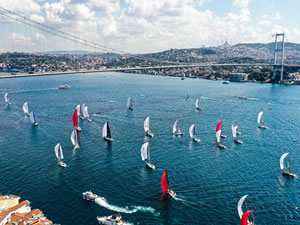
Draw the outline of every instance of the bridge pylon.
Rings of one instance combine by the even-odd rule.
[[[284,58],[284,42],[285,34],[283,33],[276,33],[275,36],[275,43],[274,58],[273,75],[272,79],[273,81],[274,82],[276,78],[276,71],[280,71],[280,81],[284,80],[283,79]]]

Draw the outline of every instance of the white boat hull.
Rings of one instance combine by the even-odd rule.
[[[176,193],[172,190],[168,190],[167,194],[171,197],[174,198],[176,197]]]
[[[220,143],[216,145],[218,146],[216,147],[224,149],[226,148],[226,146]]]
[[[293,177],[292,178],[296,177],[296,174],[286,171],[284,171],[283,170],[282,175],[289,177]]]
[[[154,170],[155,168],[156,167],[152,164],[148,162],[146,162],[146,166],[151,169]]]
[[[154,137],[154,134],[149,131],[150,132],[146,132],[146,135],[150,137]]]
[[[264,125],[257,126],[261,129],[267,129],[268,127]]]
[[[243,144],[243,141],[237,139],[237,141],[235,138],[234,142],[238,144]]]
[[[59,161],[58,164],[60,166],[63,168],[64,168],[68,165],[67,164],[61,161]]]
[[[104,137],[104,140],[109,142],[113,142],[115,140],[113,139],[108,137]]]
[[[221,134],[221,138],[226,138],[228,137],[224,134]]]
[[[81,128],[79,126],[75,129],[79,132],[81,131]]]
[[[36,122],[32,125],[37,126],[38,126],[38,123]]]
[[[200,142],[200,139],[195,137],[193,139],[194,142]]]

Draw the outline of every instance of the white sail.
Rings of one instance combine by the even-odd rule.
[[[190,137],[193,138],[195,134],[195,125],[194,124],[190,126],[189,131]]]
[[[31,111],[29,115],[31,123],[34,124],[36,122],[35,118],[34,111]]]
[[[103,127],[102,131],[102,135],[103,139],[105,137],[107,137],[107,122],[106,122]]]
[[[83,115],[86,119],[87,118],[89,117],[88,110],[88,106],[85,106],[83,110]]]
[[[83,111],[86,105],[85,104],[84,102],[81,107],[81,113],[83,116]]]
[[[199,108],[199,99],[197,99],[195,104],[196,108]]]
[[[141,156],[143,161],[147,159],[148,155],[148,150],[149,142],[145,143],[144,143],[141,148]]]
[[[63,153],[62,148],[59,142],[55,147],[54,149],[56,156],[58,160],[62,160],[63,158]]]
[[[173,134],[175,134],[177,130],[177,125],[178,119],[177,119],[174,124],[173,127]]]
[[[129,97],[127,103],[127,107],[128,109],[131,105],[131,97]]]
[[[258,115],[257,120],[257,122],[259,125],[263,114],[263,111],[261,111]]]
[[[151,118],[147,117],[144,122],[144,128],[145,132],[148,132],[150,129],[150,119]]]
[[[245,195],[239,200],[237,208],[240,219],[241,219],[243,214],[242,207],[244,200],[246,199],[248,195]]]
[[[80,116],[80,104],[76,106],[77,113],[78,117]]]
[[[285,157],[290,153],[285,153],[281,156],[280,161],[280,167],[283,171],[284,167],[284,161]]]
[[[71,134],[71,141],[74,146],[76,145],[76,134],[74,129],[73,132]]]
[[[5,102],[9,104],[10,104],[8,96],[8,93],[5,93],[4,96]]]
[[[29,115],[28,104],[28,102],[25,102],[23,105],[23,109],[24,113]]]
[[[216,134],[216,140],[219,144],[221,140],[221,139],[221,129],[217,131]]]
[[[238,126],[237,125],[235,126],[232,125],[232,134],[235,139],[237,136],[237,130]]]

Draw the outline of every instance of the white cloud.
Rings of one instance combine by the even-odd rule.
[[[234,0],[233,5],[234,6],[235,6],[239,7],[244,8],[248,7],[248,5],[250,1],[251,0]]]

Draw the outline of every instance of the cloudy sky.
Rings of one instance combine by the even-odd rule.
[[[294,0],[0,0],[0,6],[18,13],[38,22],[75,35],[124,52],[137,53],[153,52],[165,50],[172,48],[191,48],[205,46],[218,46],[226,40],[231,44],[250,42],[272,42],[272,33],[285,32],[288,41],[300,43],[300,12],[300,0]],[[28,52],[31,47],[44,50],[81,48],[72,43],[68,43],[58,38],[24,25],[13,23],[0,15],[1,37],[5,47],[0,47],[3,51],[9,48],[22,48],[16,45],[27,46]]]

